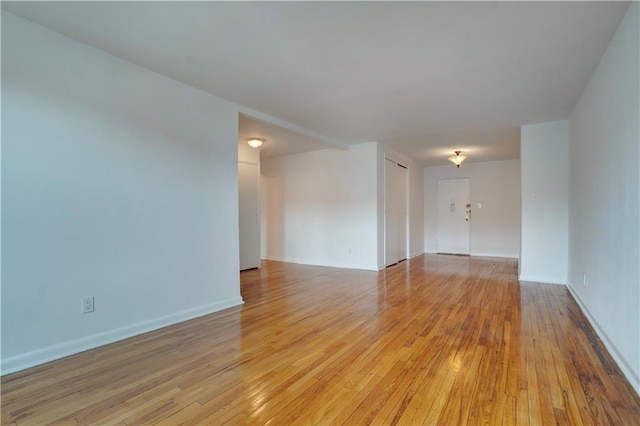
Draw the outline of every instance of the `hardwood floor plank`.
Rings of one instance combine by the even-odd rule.
[[[513,260],[433,255],[423,255],[378,272],[316,267],[265,261],[262,268],[241,273],[243,306],[212,314],[3,377],[1,424],[374,424],[520,424],[640,424],[640,401],[564,286],[517,282],[517,262]]]

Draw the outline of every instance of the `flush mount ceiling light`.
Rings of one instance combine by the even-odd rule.
[[[463,161],[467,159],[467,155],[461,154],[461,151],[455,151],[455,155],[453,156],[448,157],[448,160],[455,164],[457,168],[459,168]]]
[[[249,145],[254,148],[259,148],[265,141],[265,139],[259,138],[247,138],[246,141],[248,144]]]

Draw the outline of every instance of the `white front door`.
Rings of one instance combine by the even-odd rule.
[[[437,240],[438,244],[437,249],[437,253],[460,254],[469,255],[470,251],[469,247],[470,243],[469,233],[471,216],[469,188],[469,178],[461,179],[447,179],[438,181],[437,190],[438,194],[437,203],[437,210],[438,214],[437,218],[438,230]]]
[[[258,170],[258,164],[238,163],[239,209],[239,250],[240,270],[242,270],[260,267],[260,232],[259,213]]]

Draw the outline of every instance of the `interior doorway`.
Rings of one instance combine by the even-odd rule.
[[[407,213],[408,209],[407,205],[408,199],[407,168],[391,160],[386,159],[385,164],[385,266],[389,266],[407,259],[408,227]]]
[[[469,178],[462,178],[460,179],[450,179],[438,180],[437,185],[437,252],[444,254],[451,254],[470,255],[470,230],[471,212],[469,184]]]
[[[259,173],[258,164],[238,162],[239,210],[239,252],[240,270],[252,269],[260,267],[260,214],[259,191]]]

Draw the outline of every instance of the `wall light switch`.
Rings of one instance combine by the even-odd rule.
[[[480,209],[482,208],[482,203],[477,203],[477,208]]]

